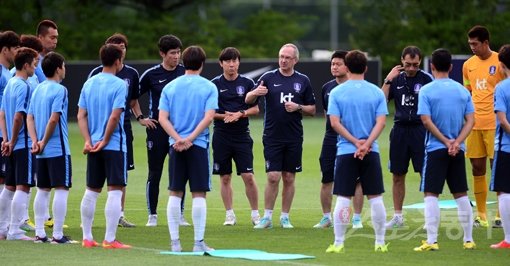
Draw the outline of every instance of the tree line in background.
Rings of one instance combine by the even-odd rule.
[[[287,42],[294,42],[299,46],[303,57],[308,57],[313,49],[330,49],[330,10],[335,1],[339,12],[338,25],[340,49],[358,49],[368,52],[372,56],[381,56],[384,72],[398,63],[402,48],[411,44],[419,46],[426,56],[439,47],[447,48],[454,54],[470,54],[466,33],[475,24],[487,25],[492,34],[491,46],[495,51],[503,44],[509,42],[510,0],[430,0],[426,1],[408,0],[234,0],[221,1],[217,0],[61,0],[57,1],[41,0],[4,0],[0,9],[0,30],[13,30],[19,33],[34,34],[37,23],[44,18],[52,19],[58,24],[60,37],[57,50],[69,60],[97,60],[99,47],[107,37],[116,32],[123,33],[129,37],[128,60],[158,59],[157,41],[161,35],[172,33],[180,37],[185,46],[195,44],[202,45],[210,58],[216,58],[220,50],[227,46],[236,46],[241,50],[243,58],[275,58],[281,45]]]

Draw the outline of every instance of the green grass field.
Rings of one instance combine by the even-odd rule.
[[[408,228],[394,231],[387,231],[386,238],[390,244],[389,253],[381,254],[373,252],[373,230],[370,224],[370,210],[367,201],[363,211],[363,229],[356,230],[348,229],[345,254],[326,254],[325,250],[334,238],[332,229],[320,230],[311,228],[322,216],[319,199],[320,173],[318,161],[324,128],[324,119],[304,119],[305,137],[303,160],[303,172],[297,175],[295,196],[290,216],[295,229],[286,230],[276,227],[270,230],[255,230],[251,227],[249,206],[244,193],[244,186],[240,178],[234,178],[234,203],[238,224],[232,227],[223,226],[225,212],[219,191],[219,177],[213,176],[213,189],[207,196],[208,215],[205,239],[209,245],[217,249],[255,249],[278,253],[296,253],[315,256],[315,259],[284,261],[256,262],[243,260],[163,255],[159,255],[160,251],[169,250],[169,236],[166,218],[167,191],[168,181],[166,170],[163,175],[158,209],[159,225],[154,228],[144,227],[147,220],[145,189],[147,171],[144,129],[134,122],[136,170],[130,171],[125,214],[128,218],[137,224],[137,228],[119,228],[117,232],[118,239],[135,247],[130,250],[83,249],[80,245],[60,246],[13,241],[0,241],[0,265],[38,265],[42,264],[73,265],[154,265],[158,264],[195,265],[201,264],[214,265],[273,265],[277,264],[304,265],[399,265],[408,264],[431,265],[508,265],[509,251],[489,249],[489,245],[500,241],[503,237],[503,230],[474,228],[474,239],[478,246],[477,250],[469,251],[462,250],[462,230],[457,221],[457,210],[442,211],[442,219],[439,238],[440,250],[436,252],[417,253],[412,250],[427,234],[421,229],[424,223],[423,212],[418,210],[404,211]],[[71,227],[64,232],[74,239],[81,240],[80,217],[79,208],[85,185],[85,156],[80,153],[83,143],[75,123],[70,123],[70,132],[73,166],[73,187],[70,192],[66,224]],[[256,178],[259,189],[259,207],[263,214],[263,192],[266,181],[261,139],[262,119],[256,119],[251,122],[252,136],[255,142],[254,149]],[[391,175],[387,169],[388,151],[388,135],[393,121],[388,120],[386,129],[380,139],[381,152],[386,192],[384,196],[388,219],[393,215],[391,191]],[[103,191],[97,205],[93,231],[96,241],[102,241],[104,236],[104,207],[106,195]],[[405,204],[423,202],[423,195],[418,191],[419,176],[414,173],[408,175]],[[193,228],[181,228],[181,242],[185,251],[190,251],[193,244]],[[186,201],[186,219],[191,222],[191,196]],[[279,196],[275,209],[274,218],[279,218],[281,202]],[[496,207],[494,203],[488,207],[492,219]],[[495,194],[491,192],[488,200],[495,200]],[[440,199],[452,199],[448,193]],[[51,230],[47,230],[47,234],[51,235]]]

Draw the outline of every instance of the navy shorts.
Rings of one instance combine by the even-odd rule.
[[[274,142],[263,140],[265,162],[265,166],[266,172],[281,171],[289,172],[293,173],[302,171],[302,141],[285,143],[281,142]]]
[[[134,164],[133,145],[133,134],[131,124],[132,123],[128,120],[127,122],[124,122],[124,128],[126,137],[127,155],[127,171],[132,170],[135,168]]]
[[[384,188],[381,164],[379,153],[374,152],[370,152],[361,160],[354,158],[354,154],[350,154],[338,155],[336,158],[336,163],[334,183],[333,194],[348,197],[354,196],[357,183],[360,181],[364,195],[378,195],[384,193]]]
[[[87,186],[91,188],[102,188],[106,180],[108,186],[127,186],[127,171],[126,166],[127,160],[125,152],[108,150],[104,150],[97,152],[87,154],[87,172],[86,176],[87,180]]]
[[[6,161],[6,174],[5,185],[9,186],[24,185],[31,187],[35,186],[36,182],[36,156],[32,154],[28,148],[21,148],[23,149],[14,150],[9,157],[5,157]]]
[[[510,175],[509,177],[510,169],[510,153],[502,151],[495,151],[492,174],[491,178],[490,187],[491,191],[499,192],[510,193]]]
[[[253,173],[253,141],[249,134],[249,133],[238,135],[229,134],[221,131],[215,131],[212,138],[213,158],[213,174],[226,175],[230,175],[232,172],[232,158],[236,164],[237,174],[245,173]]]
[[[425,156],[424,167],[422,174],[422,178],[420,187],[420,191],[424,192],[428,192],[436,194],[442,194],[443,187],[445,182],[447,183],[451,193],[456,193],[467,192],[468,188],[466,174],[464,151],[460,151],[457,155],[453,157],[449,155],[447,149],[439,149],[431,152],[427,152]]]
[[[211,189],[209,162],[209,150],[195,145],[194,145],[187,150],[182,152],[176,152],[171,146],[169,150],[169,161],[168,165],[169,171],[169,185],[168,189],[172,191],[185,191],[186,184],[189,180],[190,192],[207,192]]]
[[[330,183],[334,181],[334,173],[336,157],[337,148],[336,145],[327,145],[323,144],[321,151],[321,153],[319,159],[320,167],[322,175],[322,179],[321,181],[323,184],[328,183]]]
[[[423,125],[416,125],[404,126],[395,124],[390,133],[390,143],[389,169],[391,173],[399,175],[406,174],[408,171],[409,161],[412,160],[414,171],[418,173],[422,171],[424,156],[425,152],[424,147],[425,133],[426,131]]]
[[[64,187],[68,188],[72,187],[72,169],[71,158],[71,155],[62,156],[47,158],[37,158],[37,188],[47,188]]]

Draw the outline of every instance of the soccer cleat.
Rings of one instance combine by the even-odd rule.
[[[315,228],[330,228],[332,226],[332,222],[330,218],[325,216],[323,216],[319,223],[318,223],[312,227]]]
[[[148,221],[146,225],[148,227],[156,227],[157,225],[157,214],[150,214],[148,217]]]
[[[119,219],[118,226],[121,227],[125,227],[129,228],[136,227],[136,225],[127,220],[124,216],[121,216]]]
[[[53,239],[52,237],[51,244],[75,244],[79,242],[74,240],[73,240],[68,236],[62,236],[62,238],[58,239],[57,240],[54,236]]]
[[[236,224],[236,216],[233,214],[230,214],[226,215],[226,218],[224,223],[222,224],[225,226],[232,226]]]
[[[265,217],[263,218],[262,218],[258,224],[254,226],[254,229],[268,229],[272,228],[272,222],[270,218]]]
[[[505,240],[502,241],[496,244],[492,244],[490,247],[494,249],[510,249],[510,243],[505,241]]]
[[[480,218],[482,217],[477,216],[474,221],[473,226],[475,227],[479,227],[488,228],[488,224],[489,225],[487,221],[482,219]]]
[[[495,218],[495,220],[493,222],[492,228],[502,228],[502,225],[501,218]]]
[[[284,228],[289,229],[294,228],[290,222],[289,218],[287,217],[284,217],[280,218],[280,224],[282,228]]]
[[[422,240],[422,245],[418,247],[414,248],[414,251],[419,251],[417,252],[426,251],[435,251],[439,250],[439,246],[437,242],[436,242],[432,244],[429,244],[425,241],[427,240]]]
[[[106,249],[127,249],[131,248],[131,245],[127,245],[120,242],[116,240],[112,241],[113,242],[109,242],[105,240],[104,240],[102,244],[102,247]]]
[[[344,253],[345,251],[344,246],[343,244],[337,245],[332,244],[326,249],[326,253]]]
[[[10,235],[8,234],[6,239],[9,240],[14,240],[31,241],[35,241],[35,238],[30,237],[25,235],[26,234],[22,234]]]
[[[358,219],[353,218],[352,221],[352,228],[355,229],[359,229],[363,228],[363,223],[362,225],[361,219],[357,218]]]
[[[387,244],[375,244],[374,251],[376,252],[380,252],[384,253],[388,252],[388,249],[389,243]]]
[[[260,223],[260,215],[256,215],[258,216],[251,217],[251,221],[253,225],[256,225]]]
[[[385,225],[387,229],[391,229],[402,228],[404,225],[404,220],[402,216],[394,216],[390,221],[385,224],[387,225]]]
[[[470,250],[474,250],[476,248],[476,244],[472,241],[466,241],[468,242],[464,242],[463,245],[463,249]]]
[[[194,247],[193,248],[193,252],[204,252],[213,251],[214,249],[208,246],[207,245],[203,240],[199,241],[195,241]]]
[[[31,231],[35,231],[35,226],[33,222],[29,219],[26,220],[22,223],[24,224],[21,224],[19,228],[24,231],[28,232]]]
[[[185,218],[184,219],[184,215],[181,215],[179,224],[180,226],[184,226],[188,227],[186,226],[191,226],[191,224],[187,222]]]
[[[99,245],[96,241],[92,240],[90,240],[84,239],[82,242],[82,247],[89,248],[98,247]]]
[[[54,222],[52,218],[51,217],[47,219],[44,224],[46,226],[44,227],[53,228],[54,224]],[[67,227],[69,226],[64,224],[63,227],[65,229],[69,228]]]
[[[180,245],[180,240],[178,239],[176,240],[171,240],[171,251],[174,252],[181,252],[182,250],[181,243]]]
[[[43,237],[35,236],[34,244],[35,243],[49,243],[50,241],[47,236]]]

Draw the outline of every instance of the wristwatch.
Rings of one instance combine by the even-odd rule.
[[[246,110],[240,110],[239,112],[241,113],[243,117],[246,116]]]
[[[392,80],[388,79],[384,79],[384,84],[388,84],[388,85],[392,84]]]
[[[144,118],[143,114],[139,114],[141,115],[137,116],[136,120],[139,121],[140,119],[144,119]]]

